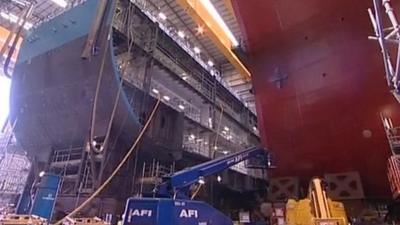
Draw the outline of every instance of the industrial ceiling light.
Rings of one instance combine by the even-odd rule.
[[[19,18],[15,15],[11,13],[1,12],[0,15],[2,17],[7,20],[8,20],[13,23],[17,23]],[[25,22],[24,27],[24,29],[28,30],[32,28],[33,26],[33,24],[29,22]],[[22,23],[19,24],[22,25]]]
[[[184,108],[186,107],[181,104],[179,104],[178,107],[182,110],[186,109]]]
[[[165,96],[162,97],[167,101],[171,100],[170,99],[170,97],[165,95]]]
[[[182,78],[183,80],[187,80],[187,78],[188,78],[186,73],[182,73]]]
[[[199,54],[201,51],[197,46],[193,48],[194,52],[197,54]]]
[[[202,35],[204,32],[204,27],[200,25],[199,24],[196,28],[196,35]]]
[[[162,12],[161,11],[158,15],[160,19],[165,20],[167,19],[166,15]]]
[[[205,183],[204,177],[200,176],[202,177],[199,177],[198,183],[202,185],[206,184]]]
[[[178,36],[183,39],[184,37],[185,39],[185,33],[182,31],[178,31]]]
[[[43,177],[45,175],[45,171],[41,171],[39,174],[39,177]]]
[[[208,60],[207,64],[211,67],[215,66],[214,65],[213,61],[209,60]]]
[[[226,155],[230,152],[227,151],[226,150],[222,151],[223,154]]]
[[[217,181],[220,182],[222,181],[222,178],[219,174],[217,177]]]
[[[25,1],[17,0],[12,0],[12,2],[14,2],[22,6],[26,6],[26,2]]]
[[[229,131],[230,130],[229,127],[225,126],[224,129],[225,131]]]
[[[59,6],[63,8],[64,8],[69,4],[64,0],[50,0]]]
[[[153,88],[152,91],[154,93],[159,94],[159,91],[157,89]]]
[[[192,135],[191,133],[190,138],[195,139],[195,135],[193,133]]]
[[[231,42],[233,47],[237,47],[239,44],[237,40],[222,18],[210,0],[200,0],[200,1],[212,16],[217,23],[218,23],[225,33],[229,38]]]

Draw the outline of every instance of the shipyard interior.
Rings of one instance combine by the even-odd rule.
[[[67,0],[0,0],[0,225],[297,225],[400,224],[400,27],[399,23],[400,3],[395,0]]]

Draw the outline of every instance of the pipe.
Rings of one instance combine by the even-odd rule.
[[[81,56],[84,59],[90,59],[92,52],[94,44],[97,42],[97,38],[105,12],[108,0],[101,0],[100,4],[98,6],[96,16],[90,31]]]
[[[389,63],[391,64],[391,62],[389,58],[388,59],[388,54],[386,49],[385,46],[385,41],[383,37],[382,25],[381,20],[380,11],[380,7],[379,0],[373,0],[374,6],[375,16],[376,28],[377,28],[376,32],[379,44],[380,44],[381,48],[381,52],[383,56],[386,75],[388,86],[392,87],[393,86],[391,80],[391,79],[393,75],[390,70],[389,68]],[[392,66],[390,64],[390,66],[391,68]]]
[[[394,31],[397,31],[399,26],[397,19],[394,13],[393,9],[390,4],[390,0],[382,0],[382,5],[383,5],[390,20],[394,29]],[[393,78],[392,79],[393,85],[395,89],[396,93],[398,90],[398,84],[400,73],[400,43],[398,46],[398,50],[396,64],[396,68],[394,74],[392,74]],[[398,32],[396,32],[396,35],[398,39],[400,36]],[[394,35],[392,31],[388,36],[390,35]]]
[[[19,27],[17,32],[14,37],[12,45],[9,51],[8,52],[4,65],[3,70],[4,70],[4,74],[9,78],[11,78],[11,75],[8,71],[12,56],[14,54],[18,41],[21,36],[22,31],[24,26],[26,23],[27,19],[31,14],[33,10],[33,4],[30,4],[27,10],[22,19],[22,23]],[[17,25],[19,25],[20,18],[17,22]],[[13,35],[11,32],[10,35]]]
[[[383,5],[390,20],[392,24],[395,29],[399,27],[399,25],[397,21],[397,19],[394,13],[393,9],[390,4],[390,0],[382,0],[382,5]]]

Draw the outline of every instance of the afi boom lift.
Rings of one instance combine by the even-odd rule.
[[[163,177],[163,182],[155,191],[155,197],[133,198],[128,199],[124,215],[123,225],[233,225],[232,220],[205,202],[190,200],[189,189],[192,184],[203,183],[205,177],[216,174],[234,165],[251,158],[261,158],[264,168],[268,168],[271,164],[269,155],[265,149],[258,147],[252,147],[237,153],[232,154],[203,163],[193,167],[188,168],[173,174]]]

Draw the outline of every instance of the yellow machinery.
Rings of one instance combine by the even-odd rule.
[[[46,225],[48,224],[46,219],[33,215],[20,215],[11,214],[7,215],[4,215],[6,216],[0,218],[0,225]]]
[[[308,198],[297,201],[292,199],[289,199],[286,206],[286,225],[348,225],[347,217],[343,203],[333,201],[328,198],[325,190],[322,184],[322,179],[316,178],[311,181],[309,189],[309,194]]]

